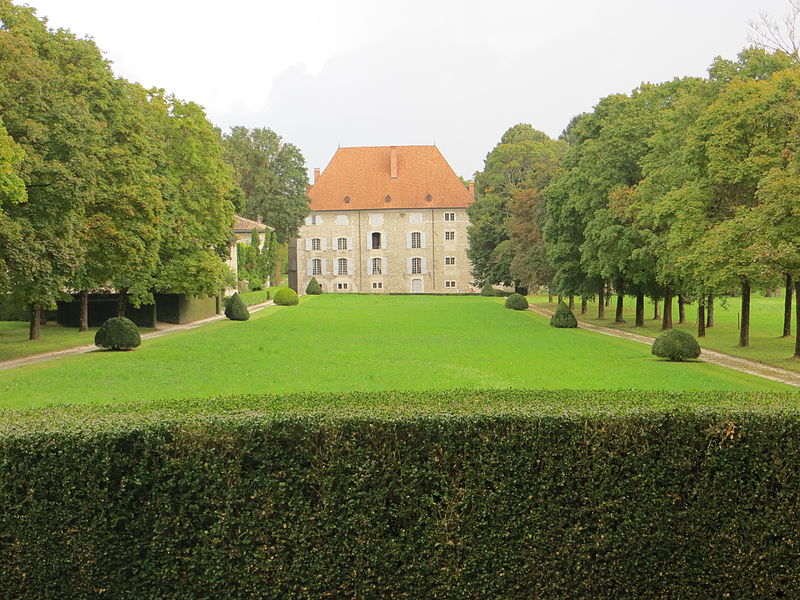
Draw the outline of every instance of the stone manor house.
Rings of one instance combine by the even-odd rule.
[[[474,186],[466,187],[435,146],[392,146],[339,148],[323,173],[314,169],[314,181],[308,190],[311,212],[300,229],[296,243],[290,244],[290,286],[302,293],[313,275],[320,283],[325,293],[456,293],[473,291],[471,269],[466,253],[468,220],[466,210],[474,198]]]

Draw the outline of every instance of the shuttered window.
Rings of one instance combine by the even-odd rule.
[[[411,232],[411,248],[416,249],[421,248],[422,244],[421,243],[421,232]]]
[[[374,275],[378,275],[382,274],[382,260],[379,258],[373,258],[371,262],[372,262],[372,274]]]
[[[313,250],[317,251],[321,250],[321,239],[319,238],[312,238],[311,243],[311,250]]]
[[[312,262],[312,275],[322,275],[322,263],[321,259],[313,259]]]
[[[347,238],[343,237],[341,237],[337,239],[337,248],[340,250],[347,250],[348,248]]]
[[[337,261],[337,275],[348,275],[348,262],[346,258],[338,258]]]
[[[412,258],[412,263],[411,274],[422,274],[422,258]]]

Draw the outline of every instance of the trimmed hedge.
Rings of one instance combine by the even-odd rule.
[[[299,304],[299,299],[297,294],[292,288],[281,288],[275,292],[273,299],[276,305],[293,306]]]
[[[676,329],[670,329],[663,334],[656,338],[652,345],[651,352],[654,355],[672,361],[682,361],[688,359],[693,359],[699,357],[701,350],[697,340],[690,334],[684,331]]]
[[[122,317],[112,317],[104,322],[96,332],[94,341],[96,346],[115,351],[120,350],[131,350],[141,345],[141,336],[135,323],[129,319]]]
[[[227,318],[231,320],[246,321],[250,319],[250,314],[246,306],[240,297],[238,293],[234,293],[233,295],[226,304],[224,313]]]
[[[529,306],[527,299],[523,296],[517,293],[514,293],[507,297],[504,304],[505,308],[516,310],[527,310]]]
[[[578,324],[576,318],[566,303],[560,301],[550,320],[550,325],[557,328],[577,328]]]
[[[679,394],[636,392],[448,392],[289,396],[57,408],[0,415],[0,576],[3,597],[32,599],[147,598],[407,598],[602,599],[639,598],[792,598],[800,587],[800,415],[797,395]],[[715,411],[679,408],[705,405],[725,407]]]
[[[306,291],[306,295],[322,295],[322,288],[318,281],[317,281],[315,277],[312,277],[307,286]]]

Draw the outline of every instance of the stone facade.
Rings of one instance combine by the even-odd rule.
[[[311,278],[316,277],[326,293],[463,293],[476,291],[472,283],[471,265],[466,256],[468,219],[466,209],[474,195],[453,172],[435,146],[401,146],[394,147],[340,148],[323,174],[315,169],[315,182],[309,189],[311,213],[300,230],[290,257],[290,281],[300,293],[304,292]]]

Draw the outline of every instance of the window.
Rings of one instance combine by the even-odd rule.
[[[383,289],[382,282],[373,282],[372,284],[372,288],[375,289]]]
[[[412,232],[411,235],[411,248],[421,248],[421,233],[419,232]]]
[[[322,263],[321,259],[313,259],[312,262],[312,275],[322,275]]]
[[[348,249],[347,238],[341,237],[337,239],[337,246],[338,250],[346,250]]]
[[[311,243],[311,250],[313,250],[317,251],[321,250],[321,239],[319,238],[312,238]]]
[[[445,265],[455,265],[455,257],[445,257]]]
[[[422,259],[420,258],[412,258],[412,266],[411,273],[414,274],[421,274],[422,272]]]
[[[344,198],[344,202],[345,204],[349,204],[350,202],[350,198],[349,196],[345,196]]]
[[[422,213],[411,213],[409,216],[409,220],[410,224],[422,224],[423,220],[423,216]]]
[[[348,271],[347,258],[338,258],[337,261],[337,275],[347,275]]]
[[[382,260],[379,258],[373,258],[371,262],[372,269],[371,274],[378,275],[382,274]]]
[[[425,199],[427,203],[432,201],[432,197],[431,194],[427,194]]]
[[[456,286],[456,281],[445,281],[445,288],[455,288]]]
[[[337,215],[336,218],[336,224],[339,225],[348,225],[349,223],[349,219],[347,215]]]
[[[310,225],[317,225],[322,223],[322,219],[321,216],[317,215],[310,215],[307,219],[307,224]]]
[[[445,213],[444,214],[444,221],[447,222],[453,222],[456,220],[455,217],[455,213],[453,212],[447,212]]]
[[[451,240],[455,240],[455,231],[445,231],[445,239],[446,241]]]
[[[348,283],[337,283],[337,289],[340,290],[344,290],[348,289]]]
[[[371,244],[370,249],[381,249],[381,232],[373,232],[371,235]]]
[[[391,201],[391,196],[387,194],[385,197],[385,201],[386,203],[390,203]]]

